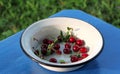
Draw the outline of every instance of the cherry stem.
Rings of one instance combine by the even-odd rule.
[[[53,43],[48,45],[48,48],[46,49],[51,50],[53,49],[53,47],[58,40],[59,39],[55,39]]]

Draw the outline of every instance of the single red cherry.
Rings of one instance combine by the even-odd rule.
[[[42,44],[41,47],[41,49],[47,49],[48,47],[48,45],[46,44]]]
[[[55,44],[54,47],[55,51],[56,50],[60,49],[60,45],[59,44]]]
[[[55,58],[51,58],[50,57],[49,62],[57,63],[57,60]]]
[[[57,38],[60,43],[62,40],[61,36],[58,36]]]
[[[78,61],[78,57],[74,55],[70,57],[72,58],[71,59],[70,58],[71,62],[75,62]]]
[[[42,42],[45,44],[48,44],[49,40],[50,39],[45,38],[45,40],[44,38]]]
[[[69,48],[70,50],[71,46],[70,43],[66,43],[65,46],[65,48]]]
[[[65,54],[70,54],[71,52],[72,51],[68,48],[64,48],[63,51]]]
[[[77,41],[76,39],[76,44],[80,46],[84,45],[84,40],[82,40],[78,39]]]
[[[49,39],[48,44],[52,44],[53,42],[53,40],[50,40]]]
[[[51,50],[51,54],[52,54],[56,51],[53,50]]]
[[[56,54],[61,55],[62,53],[60,50],[56,50]]]
[[[47,49],[41,49],[41,51],[42,55],[46,55],[47,53]]]
[[[39,55],[39,51],[37,50],[35,50],[34,53],[35,55]]]
[[[83,59],[81,56],[80,58],[78,58],[79,61]]]
[[[82,53],[81,57],[84,58],[88,57],[88,54],[86,53]]]
[[[89,50],[85,47],[81,47],[79,51],[82,53],[87,53],[88,51]]]
[[[74,43],[76,41],[74,37],[72,35],[69,39],[70,44],[71,43]]]
[[[79,50],[79,46],[78,45],[74,45],[73,47],[73,51],[76,52],[80,51]]]

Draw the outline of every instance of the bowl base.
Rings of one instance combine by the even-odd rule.
[[[84,66],[85,65],[82,65],[75,67],[66,68],[62,67],[64,68],[52,67],[41,64],[38,64],[41,66],[49,70],[59,72],[67,72],[75,70],[80,68]]]

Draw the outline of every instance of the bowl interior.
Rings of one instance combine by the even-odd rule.
[[[82,63],[87,61],[94,57],[100,52],[103,45],[103,40],[101,35],[99,31],[91,25],[83,21],[71,18],[60,17],[58,18],[50,18],[39,21],[35,23],[34,23],[25,30],[22,36],[21,41],[22,46],[24,50],[28,55],[37,60],[41,62],[48,63],[48,64],[63,65],[71,65],[79,63]],[[39,49],[40,43],[45,38],[55,38],[60,34],[60,30],[63,30],[61,31],[65,32],[67,31],[66,27],[69,27],[73,28],[73,32],[75,35],[77,37],[84,40],[85,42],[85,46],[88,46],[89,48],[89,53],[88,51],[89,56],[86,58],[80,61],[72,63],[64,64],[53,63],[43,60],[37,56],[33,53],[33,46],[35,50],[36,49]],[[60,56],[62,57],[58,56],[55,56],[56,58],[58,57],[58,59],[65,58],[66,58],[67,59],[64,61],[68,61],[70,60],[65,57],[68,57],[65,55]],[[35,40],[33,39],[37,39],[39,42],[39,43]]]

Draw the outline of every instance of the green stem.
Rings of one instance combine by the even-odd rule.
[[[51,50],[55,44],[58,40],[59,39],[55,39],[53,43],[48,45],[48,50]]]

